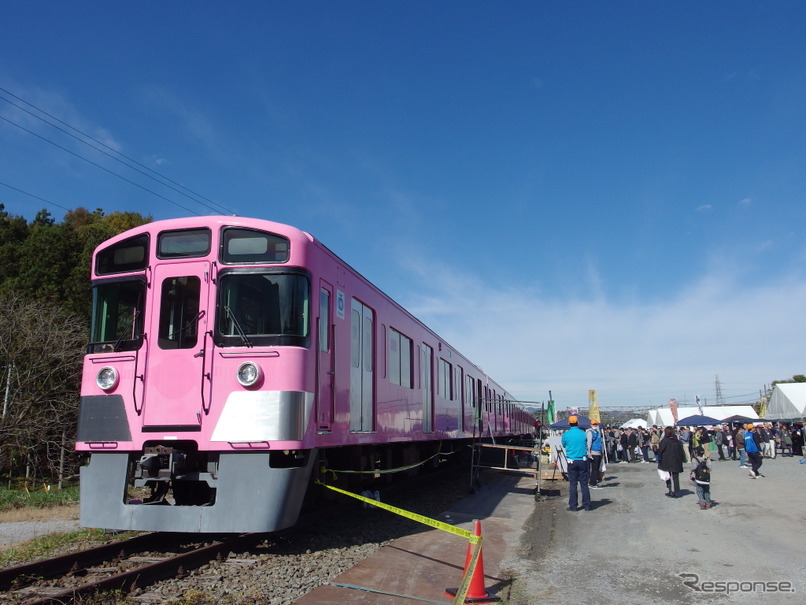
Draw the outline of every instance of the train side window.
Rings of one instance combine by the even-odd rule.
[[[423,400],[423,409],[422,432],[431,432],[433,429],[433,374],[432,370],[433,350],[429,345],[423,343],[420,353],[420,385],[422,390]]]
[[[374,430],[375,425],[374,412],[374,365],[373,361],[376,353],[374,346],[374,314],[373,310],[356,299],[352,299],[351,306],[351,342],[350,401],[350,431],[355,432],[366,432]]]
[[[96,259],[96,265],[95,270],[98,275],[104,275],[145,270],[148,264],[149,234],[142,234],[125,240],[98,252]]]
[[[389,331],[388,348],[389,370],[390,383],[410,388],[412,387],[412,378],[411,374],[412,360],[412,340],[396,330],[390,327]]]
[[[439,360],[437,382],[437,395],[446,399],[452,399],[452,364],[441,358]]]
[[[351,366],[354,368],[360,368],[361,362],[361,315],[359,310],[353,309],[351,313]]]
[[[373,331],[373,320],[371,314],[365,314],[363,324],[363,366],[364,372],[373,372],[374,370],[373,360],[374,360],[372,343]]]
[[[196,347],[198,339],[198,325],[201,282],[199,276],[185,276],[165,279],[162,285],[158,342],[161,349],[184,349]]]
[[[465,381],[465,395],[466,401],[470,407],[475,407],[476,404],[474,393],[474,380],[472,376],[466,374]]]
[[[413,345],[412,340],[402,335],[401,336],[401,363],[400,367],[401,379],[401,386],[413,388],[413,378],[412,374],[413,358]]]
[[[319,329],[319,351],[330,351],[330,292],[323,288],[320,292],[320,306]]]
[[[400,334],[390,327],[388,334],[388,344],[387,348],[388,352],[388,371],[389,381],[393,384],[400,385]]]

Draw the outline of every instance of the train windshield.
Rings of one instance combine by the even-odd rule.
[[[245,273],[230,272],[220,275],[216,331],[216,343],[220,346],[296,346],[307,347],[309,338],[310,294],[309,280],[306,274],[296,273],[251,272]]]
[[[106,282],[97,283],[93,286],[92,293],[93,302],[90,341],[88,352],[92,353],[137,350],[142,343],[145,290],[145,281],[141,279]]]

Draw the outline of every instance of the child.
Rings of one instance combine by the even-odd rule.
[[[710,509],[712,505],[710,490],[710,459],[705,456],[705,452],[703,446],[697,446],[694,450],[695,455],[691,462],[691,471],[690,475],[691,479],[695,484],[698,498],[701,510]]]

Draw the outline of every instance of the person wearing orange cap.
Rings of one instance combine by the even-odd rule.
[[[736,428],[734,439],[739,456],[739,468],[748,468],[746,464],[747,460],[745,445],[744,432],[744,425]]]
[[[756,438],[754,431],[755,428],[753,424],[747,424],[744,436],[746,454],[751,465],[750,476],[751,478],[756,479],[764,476],[760,474],[759,469],[762,464],[762,456],[760,446]]]
[[[578,500],[577,489],[578,484],[582,497],[582,510],[591,511],[590,493],[588,484],[589,478],[589,468],[586,432],[578,427],[578,416],[572,415],[568,419],[570,427],[563,435],[561,441],[567,461],[569,485],[569,498],[567,510],[572,511],[578,510],[577,504]]]

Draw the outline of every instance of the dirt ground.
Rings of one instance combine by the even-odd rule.
[[[78,520],[79,508],[77,504],[44,508],[24,508],[0,512],[0,552],[11,545],[27,541],[37,537],[56,532],[67,532],[79,529]]]
[[[74,504],[44,508],[24,508],[5,511],[0,511],[0,523],[13,522],[26,522],[24,521],[37,522],[70,519],[78,519],[79,505],[76,503]]]
[[[754,480],[735,461],[713,462],[712,497],[716,504],[711,510],[699,510],[694,486],[688,480],[688,470],[681,475],[681,498],[667,498],[655,464],[615,464],[610,467],[602,489],[591,491],[594,511],[567,512],[568,482],[545,482],[544,489],[559,489],[561,496],[537,503],[521,537],[512,566],[518,578],[508,598],[511,605],[531,605],[535,603],[757,603],[770,604],[803,602],[806,591],[806,504],[806,464],[800,464],[800,458],[779,458],[764,461],[761,471],[766,477]]]

